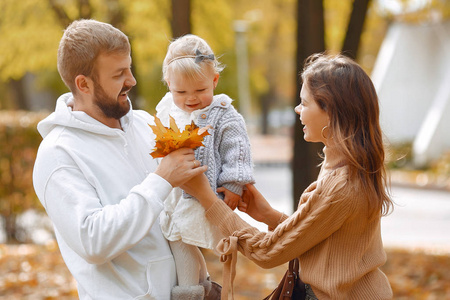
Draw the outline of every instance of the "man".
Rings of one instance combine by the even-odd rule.
[[[120,31],[110,25],[92,20],[80,20],[72,23],[65,31],[58,50],[58,71],[71,92],[63,95],[57,101],[55,112],[38,124],[38,129],[44,139],[40,145],[34,168],[33,180],[36,193],[54,224],[55,232],[62,256],[77,282],[80,299],[170,299],[171,288],[176,284],[175,264],[167,242],[161,233],[158,217],[163,208],[163,202],[172,188],[207,170],[195,159],[193,149],[182,149],[171,153],[158,164],[149,154],[154,146],[154,136],[148,125],[154,121],[147,112],[132,110],[127,94],[136,83],[131,71],[130,45],[127,37]]]

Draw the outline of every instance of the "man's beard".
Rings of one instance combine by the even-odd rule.
[[[124,104],[121,104],[118,100],[113,98],[106,94],[103,88],[94,80],[94,104],[102,111],[105,116],[109,118],[113,118],[118,120],[124,116],[128,113],[130,109],[130,105],[128,101]],[[124,86],[119,94],[123,93],[123,92],[131,89],[131,86]]]

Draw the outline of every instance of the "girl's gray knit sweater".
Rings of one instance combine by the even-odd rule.
[[[209,131],[210,135],[205,137],[203,142],[205,146],[199,148],[195,151],[196,157],[202,164],[209,166],[206,174],[213,189],[222,186],[235,193],[241,195],[245,184],[254,182],[254,178],[252,172],[253,167],[251,156],[251,149],[244,119],[231,104],[232,100],[225,94],[215,95],[209,110],[204,113],[199,115],[196,124],[200,127],[210,125],[214,128]]]
[[[204,147],[200,147],[195,150],[196,159],[200,161],[202,165],[207,165],[208,167],[206,174],[214,191],[221,186],[237,194],[242,195],[244,185],[248,183],[254,183],[253,170],[253,165],[251,155],[251,149],[244,119],[231,104],[233,100],[225,94],[215,95],[210,106],[198,112],[193,112],[191,118],[195,116],[194,121],[197,126],[204,127],[208,125],[213,127],[207,131],[211,134],[207,136],[203,140]],[[179,127],[187,124],[180,124],[177,115],[184,113],[174,105],[171,93],[169,91],[163,98],[157,108],[157,115],[165,125],[169,125],[169,115],[173,116]]]

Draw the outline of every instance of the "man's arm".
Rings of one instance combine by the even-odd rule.
[[[204,168],[195,168],[190,156],[191,150],[182,149],[163,159],[157,171],[147,176],[143,182],[132,188],[127,196],[114,205],[103,205],[96,190],[76,165],[65,165],[58,168],[51,173],[47,179],[37,179],[36,184],[41,187],[36,189],[39,197],[54,224],[56,229],[71,249],[90,263],[99,264],[109,261],[136,245],[151,229],[163,208],[163,202],[174,186],[179,184],[202,172]]]

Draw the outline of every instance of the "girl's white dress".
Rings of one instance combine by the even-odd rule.
[[[207,220],[205,216],[205,211],[202,205],[194,198],[184,196],[181,188],[174,188],[164,203],[164,209],[160,216],[160,223],[161,229],[165,237],[170,241],[183,241],[184,243],[214,250],[217,244],[223,237],[218,228]],[[173,117],[179,129],[184,130],[185,126],[189,124],[193,121],[195,122],[200,115],[208,110],[209,106],[203,109],[188,113],[178,108],[173,102],[171,94],[167,93],[159,103],[156,108],[157,112],[157,117],[160,118],[164,126],[168,126],[169,115]]]

